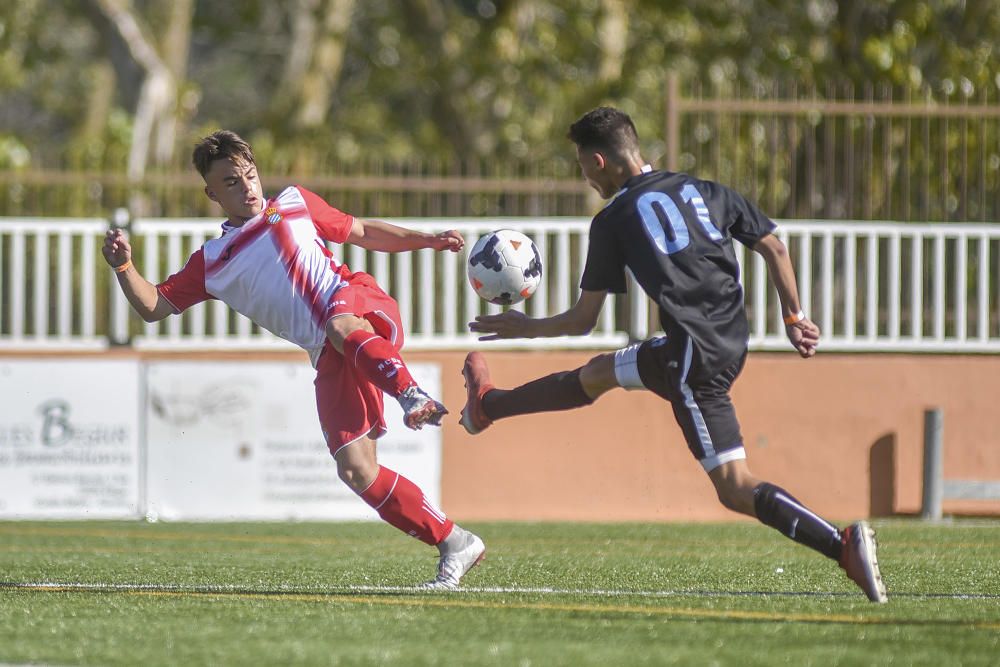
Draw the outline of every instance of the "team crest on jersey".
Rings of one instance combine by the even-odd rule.
[[[268,207],[265,212],[265,219],[267,223],[272,225],[276,224],[281,221],[282,217],[277,208],[273,207]]]

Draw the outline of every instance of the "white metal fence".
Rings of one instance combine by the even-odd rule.
[[[778,236],[789,246],[795,263],[803,309],[823,328],[823,349],[861,351],[1000,352],[1000,224],[934,224],[836,221],[779,222]],[[766,283],[764,262],[759,255],[741,251],[748,311],[751,321],[751,346],[760,349],[783,349],[786,345],[775,292]],[[748,266],[746,255],[754,255]]]
[[[779,233],[795,259],[803,307],[824,330],[822,349],[854,351],[1000,352],[1000,225],[796,221],[779,223]],[[156,324],[143,324],[132,316],[99,252],[109,222],[99,219],[6,219],[0,219],[0,350],[98,348],[127,343],[146,349],[284,348],[288,345],[217,302],[210,302]],[[353,269],[370,272],[400,303],[409,349],[466,348],[476,343],[465,324],[480,313],[500,311],[476,298],[464,274],[465,254],[421,252],[390,255],[334,245],[331,249]],[[529,315],[540,316],[563,311],[574,303],[587,246],[588,218],[515,219],[445,219],[394,219],[396,223],[423,230],[459,229],[471,243],[484,232],[503,227],[521,230],[536,240],[545,268],[542,287],[524,305]],[[147,279],[156,282],[179,268],[192,251],[219,232],[219,220],[187,219],[139,219],[130,224],[135,261]],[[597,329],[588,337],[503,342],[509,348],[612,347],[653,334],[658,326],[653,308],[637,289],[626,297],[608,300]],[[761,257],[736,246],[742,265],[752,349],[788,350],[776,297]]]
[[[109,221],[98,218],[82,219],[0,218],[0,348],[73,349],[102,347],[107,345],[106,330],[98,321],[99,277],[107,267],[98,252]]]

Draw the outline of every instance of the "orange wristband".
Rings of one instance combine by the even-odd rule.
[[[131,260],[127,260],[124,264],[113,268],[116,273],[122,273],[132,266]]]
[[[785,325],[793,325],[805,319],[806,317],[803,311],[799,310],[800,311],[783,318]]]

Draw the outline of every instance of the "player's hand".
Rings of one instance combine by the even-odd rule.
[[[500,314],[477,316],[475,321],[469,323],[470,330],[477,333],[488,334],[479,337],[479,341],[489,341],[493,340],[530,337],[528,327],[531,320],[524,313],[514,310],[509,310]]]
[[[465,243],[461,234],[456,230],[450,230],[436,234],[432,237],[430,241],[432,248],[438,251],[448,250],[452,252],[457,252],[463,248]]]
[[[786,333],[791,343],[803,358],[808,358],[814,356],[819,343],[820,331],[817,325],[806,317],[805,319],[790,325],[786,325]]]
[[[130,260],[132,252],[127,237],[122,229],[117,228],[107,231],[102,251],[103,255],[110,266],[115,267],[121,266]]]

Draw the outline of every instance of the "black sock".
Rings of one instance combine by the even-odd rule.
[[[582,386],[578,370],[555,373],[530,382],[510,390],[494,390],[487,393],[483,400],[483,408],[487,416],[493,420],[517,415],[551,411],[567,410],[588,405],[594,402],[585,392]]]
[[[763,523],[776,529],[784,535],[835,560],[839,560],[841,553],[841,541],[838,529],[807,509],[797,500],[781,488],[769,483],[762,483],[754,489],[754,505],[757,518]]]

